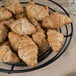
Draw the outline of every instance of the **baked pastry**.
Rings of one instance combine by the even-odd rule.
[[[59,28],[71,23],[71,19],[67,16],[59,13],[57,12],[55,12],[50,15],[44,18],[42,22],[42,26],[46,27],[47,28]]]
[[[37,64],[37,57],[38,51],[37,53],[38,49],[36,45],[29,36],[25,36],[27,35],[21,37],[16,34],[12,32],[10,32],[8,36],[10,42],[12,47],[14,50],[14,51],[18,52],[19,57],[24,61],[27,65],[34,66]],[[32,52],[32,56],[31,54]],[[13,38],[12,39],[12,37],[13,37]],[[29,52],[28,53],[28,51],[29,51]],[[28,57],[29,57],[29,58],[28,59]]]
[[[39,26],[41,24],[35,19],[30,17],[28,18],[31,23],[35,26]]]
[[[24,37],[23,35],[19,41],[19,45],[18,54],[21,59],[28,65],[33,67],[37,65],[37,61],[38,55],[37,57],[38,53],[38,47],[36,45],[29,36],[25,35]]]
[[[23,8],[21,4],[20,5],[20,0],[6,0],[5,3],[5,8],[12,12],[12,13],[16,15],[17,14],[19,14],[23,12]]]
[[[27,18],[22,18],[20,19],[19,19],[13,22],[10,26],[11,30],[16,33],[20,35],[30,35],[35,33],[36,31],[36,29],[30,22]]]
[[[8,10],[3,7],[0,7],[0,21],[2,21],[8,19],[12,17],[12,15]]]
[[[63,34],[57,31],[53,30],[48,30],[47,34],[48,38],[48,41],[53,51],[58,52],[60,50],[64,43],[64,38]]]
[[[39,49],[39,55],[43,54],[46,50],[47,52],[47,50],[49,46],[48,41],[47,42],[46,37],[44,33],[42,32],[38,32],[32,35],[32,37],[34,42],[38,45]]]
[[[37,32],[40,32],[45,33],[45,32],[41,27],[39,24],[37,27],[36,25]]]
[[[6,39],[8,32],[8,30],[4,25],[0,24],[0,43],[1,43]]]
[[[59,29],[64,26],[71,23],[71,19],[67,16],[64,15],[57,12],[53,12],[52,14],[49,14],[49,10],[47,6],[42,6],[34,3],[33,0],[32,0],[23,7],[20,3],[20,0],[6,0],[5,3],[4,7],[0,7],[0,62],[16,63],[20,62],[20,59],[25,62],[28,66],[35,67],[38,63],[38,57],[42,55],[43,53],[47,52],[47,49],[48,51],[49,47],[51,47],[53,51],[57,52],[61,49],[64,44],[64,41],[65,39],[62,33],[58,32]]]
[[[25,16],[24,12],[21,13],[16,15],[15,16],[16,19],[22,18],[26,17]]]
[[[20,36],[13,32],[9,32],[8,37],[10,43],[13,50],[13,51],[17,52],[18,50],[18,44],[19,46],[18,42],[20,38]]]
[[[0,24],[4,25],[8,27],[10,27],[10,24],[14,21],[16,21],[12,18],[11,18],[7,20],[5,20],[0,22]]]
[[[19,59],[17,55],[11,51],[10,47],[6,45],[2,45],[1,47],[0,45],[0,62],[4,62],[15,63],[19,62]]]
[[[25,12],[28,17],[29,18],[33,18],[37,20],[38,21],[42,21],[42,19],[49,15],[49,10],[47,6],[41,6],[36,4],[32,1],[30,2],[29,3],[25,5],[25,11],[27,12]]]

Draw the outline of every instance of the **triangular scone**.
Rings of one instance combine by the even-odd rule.
[[[19,46],[18,42],[20,38],[20,36],[13,32],[9,32],[8,37],[10,43],[13,50],[14,51],[16,51],[17,53],[18,49],[18,44]]]
[[[57,31],[53,30],[48,30],[47,34],[48,38],[48,41],[53,51],[58,52],[60,50],[64,43],[64,38],[63,34]]]
[[[30,2],[29,3],[25,5],[25,13],[27,14],[28,18],[33,18],[37,20],[38,21],[40,21],[45,17],[49,15],[49,10],[47,6],[41,6],[36,4],[32,1]]]
[[[0,62],[4,62],[15,63],[19,62],[19,59],[16,54],[11,51],[10,47],[6,45],[2,45],[1,47],[0,45]]]
[[[4,25],[0,24],[0,43],[4,41],[6,39],[8,32],[8,30]]]
[[[62,14],[57,13],[59,12],[55,12],[50,15],[44,18],[42,22],[42,26],[46,27],[47,28],[58,28],[63,27],[63,26],[71,23],[71,19],[67,16]]]
[[[19,45],[18,54],[21,59],[28,65],[33,67],[37,65],[37,61],[38,55],[37,57],[38,53],[38,48],[31,38],[30,37],[25,35],[24,37],[23,35],[19,41]]]
[[[20,5],[20,0],[6,0],[5,3],[5,8],[6,8],[14,14],[18,14],[23,12],[23,8],[21,4]]]
[[[3,7],[0,7],[0,21],[2,21],[8,19],[12,17],[12,15],[8,10]]]
[[[35,33],[36,32],[36,28],[31,24],[33,23],[29,23],[31,22],[26,18],[21,18],[19,19],[14,21],[10,26],[11,30],[16,33],[20,35],[30,35]]]

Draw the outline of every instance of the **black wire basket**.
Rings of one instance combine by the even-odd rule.
[[[38,58],[38,62],[39,62],[37,66],[33,68],[28,66],[24,63],[23,62],[17,63],[0,63],[1,64],[0,67],[0,72],[10,73],[8,74],[13,73],[17,73],[28,72],[40,69],[50,64],[56,60],[65,52],[71,41],[73,34],[73,23],[69,24],[71,25],[67,25],[62,28],[59,29],[60,32],[64,34],[65,40],[64,44],[58,53],[53,52],[51,48],[51,47],[42,55]],[[55,12],[59,10],[60,10],[68,16],[70,17],[68,13],[61,5],[56,2],[52,0],[48,0],[48,1],[43,4],[43,2],[42,4],[40,0],[40,2],[35,2],[36,4],[44,6],[44,5],[48,6],[50,10],[51,12]],[[21,2],[21,3],[23,6],[27,3],[29,2]],[[49,4],[50,6],[47,5]],[[57,7],[52,7],[55,6]]]

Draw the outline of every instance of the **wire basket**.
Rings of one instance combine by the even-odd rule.
[[[68,27],[67,25],[62,28],[59,29],[60,32],[63,33],[64,37],[65,37],[65,41],[64,44],[58,53],[53,52],[51,48],[51,47],[42,55],[38,58],[38,62],[39,62],[37,66],[33,68],[28,66],[24,63],[23,62],[17,63],[0,63],[0,72],[5,72],[10,74],[11,73],[17,73],[28,72],[36,70],[44,67],[50,64],[56,60],[65,52],[71,41],[73,34],[73,24],[71,23]],[[66,15],[70,17],[68,13],[61,5],[56,2],[52,0],[48,0],[48,1],[44,3],[40,1],[41,2],[37,1],[39,2],[35,2],[36,4],[44,6],[45,5],[49,7],[50,11],[53,12],[59,11],[59,10],[66,14]],[[21,2],[21,3],[23,6],[27,3],[29,2]],[[50,6],[47,5],[49,4]]]

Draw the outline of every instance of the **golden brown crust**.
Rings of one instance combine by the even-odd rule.
[[[36,32],[36,28],[31,24],[27,18],[23,18],[19,19],[13,22],[10,26],[11,30],[20,35],[30,35],[35,33]]]
[[[48,42],[45,37],[46,37],[44,33],[42,32],[38,32],[32,35],[32,37],[34,42],[38,45],[39,49],[39,55],[43,54],[46,50],[47,52],[48,46],[49,48]]]
[[[10,47],[6,45],[2,45],[1,47],[0,45],[0,62],[6,62],[15,63],[19,62],[19,59],[16,54],[11,51]]]
[[[67,24],[70,24],[71,23],[71,19],[69,17],[62,14],[57,13],[59,12],[55,12],[50,15],[44,18],[42,22],[42,26],[46,27],[47,28],[58,28],[62,27]]]
[[[41,6],[37,4],[36,4],[32,1],[31,1],[25,5],[25,7],[24,9],[22,5],[21,5],[19,0],[6,0],[5,5],[5,7],[0,7],[0,62],[16,63],[20,61],[20,59],[26,63],[28,65],[32,67],[35,67],[38,63],[38,56],[40,56],[50,48],[48,47],[51,47],[53,51],[58,52],[62,47],[64,43],[64,37],[62,33],[58,32],[58,28],[59,29],[64,26],[64,25],[69,24],[71,23],[71,19],[67,16],[64,15],[57,12],[55,12],[49,15],[49,10],[47,6]],[[15,54],[16,52],[18,55],[18,56]],[[4,40],[7,39],[7,41]]]
[[[2,21],[8,19],[12,17],[12,15],[8,10],[3,7],[0,7],[0,21]]]
[[[4,25],[0,24],[0,43],[1,43],[5,40],[7,36],[8,30]]]
[[[18,54],[21,59],[28,65],[33,67],[37,65],[37,61],[38,49],[36,45],[32,40],[30,37],[25,35],[24,37],[23,35],[19,41],[19,47]]]
[[[58,52],[61,48],[64,43],[64,38],[63,34],[57,31],[53,30],[48,30],[47,34],[48,38],[48,41],[50,45],[53,50],[53,51]]]
[[[36,25],[37,32],[44,33],[46,32],[41,28],[41,26],[39,24],[37,27]]]
[[[17,19],[26,17],[25,16],[25,14],[23,13],[22,13],[15,15],[16,20]]]
[[[0,24],[4,25],[8,27],[10,27],[10,24],[14,21],[15,21],[12,17],[11,19],[5,20],[0,22]]]
[[[5,8],[6,8],[14,14],[18,14],[23,12],[23,8],[22,5],[21,5],[19,0],[6,0],[5,4]]]
[[[9,40],[10,43],[13,50],[14,51],[16,51],[17,53],[18,49],[18,44],[19,46],[18,42],[20,38],[20,36],[13,32],[9,32],[8,36]]]
[[[30,17],[28,18],[31,23],[35,26],[39,26],[41,24],[35,19]]]
[[[49,13],[48,15],[49,11],[47,6],[41,6],[36,4],[32,1],[27,4],[25,6],[26,13],[29,18],[31,17],[32,18],[37,19],[35,20],[40,21],[44,18],[49,15]],[[45,13],[45,14],[44,15],[44,13]]]

